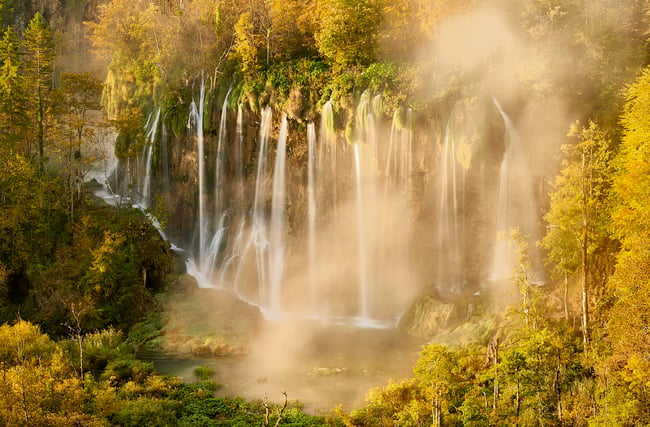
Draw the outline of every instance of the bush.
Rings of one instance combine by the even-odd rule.
[[[195,367],[194,374],[200,381],[206,381],[210,379],[215,374],[214,370],[209,367],[205,366],[200,366],[196,368]]]

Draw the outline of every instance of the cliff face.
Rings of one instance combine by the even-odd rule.
[[[60,57],[57,65],[60,70],[74,72],[92,72],[101,77],[105,74],[105,64],[100,63],[90,52],[91,44],[87,37],[88,31],[83,22],[97,20],[98,7],[106,0],[33,0],[24,2],[14,1],[14,13],[8,17],[6,24],[14,26],[18,32],[22,32],[36,12],[40,13],[47,21],[56,35],[58,48]]]

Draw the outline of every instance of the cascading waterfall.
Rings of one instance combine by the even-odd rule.
[[[227,103],[230,92],[229,88],[225,96],[222,106],[218,136],[216,161],[215,170],[215,213],[217,218],[221,218],[226,209],[224,198],[224,192],[226,184],[225,163],[225,156],[224,154],[226,142],[227,107]]]
[[[282,279],[283,281],[285,251],[284,242],[286,190],[286,151],[287,129],[287,117],[283,113],[277,146],[274,172],[272,196],[272,207],[270,229],[270,298],[267,303],[272,313],[277,314],[281,311]]]
[[[437,286],[441,289],[457,291],[460,286],[457,277],[461,267],[459,263],[462,259],[461,252],[461,237],[459,232],[460,226],[458,195],[456,148],[451,132],[451,118],[447,124],[442,143],[439,161],[439,177],[437,219],[438,217],[437,238],[438,261],[437,276]]]
[[[140,203],[145,210],[149,207],[151,197],[150,193],[151,181],[151,174],[153,155],[153,150],[156,138],[156,134],[160,115],[160,107],[149,115],[148,119],[145,125],[145,144],[143,148],[142,158],[143,160],[143,172],[140,199]]]
[[[359,313],[358,315],[363,323],[368,317],[367,290],[368,285],[367,281],[366,238],[364,218],[363,184],[361,162],[360,143],[355,143],[354,148],[355,171],[356,183],[357,233],[358,257],[357,261],[358,265],[358,297]]]
[[[238,271],[235,269],[237,261],[241,259],[242,253],[246,222],[246,216],[244,212],[244,168],[243,164],[244,160],[243,153],[243,114],[241,106],[239,104],[237,111],[235,133],[235,155],[234,159],[235,165],[234,169],[235,177],[236,194],[233,200],[234,205],[233,224],[239,223],[230,252],[227,254],[220,272],[219,283],[223,287],[227,280],[229,274],[236,274],[231,278],[233,288],[237,288]],[[226,105],[224,100],[224,111]]]
[[[421,284],[434,282],[442,293],[464,291],[468,277],[468,264],[480,271],[471,278],[475,290],[484,278],[502,279],[511,265],[499,244],[494,245],[492,254],[481,255],[485,260],[468,259],[473,253],[466,234],[477,211],[492,212],[487,205],[494,196],[498,230],[518,225],[529,234],[536,220],[523,224],[523,217],[531,216],[530,187],[513,170],[513,164],[523,164],[520,142],[506,113],[496,104],[505,124],[506,147],[499,164],[478,165],[499,170],[499,182],[486,180],[483,173],[467,173],[470,164],[463,106],[456,106],[443,128],[431,133],[439,136],[437,155],[432,140],[414,136],[413,110],[396,109],[391,122],[384,123],[382,99],[367,92],[360,96],[347,145],[335,130],[333,104],[328,101],[322,107],[319,131],[313,121],[307,124],[304,138],[307,149],[288,141],[289,120],[284,113],[276,125],[279,132],[274,150],[270,147],[273,130],[273,110],[267,106],[260,114],[256,149],[246,150],[245,133],[255,122],[245,122],[242,106],[238,106],[236,123],[228,125],[227,112],[228,93],[223,101],[218,131],[214,139],[203,140],[205,87],[202,82],[198,98],[190,106],[188,127],[196,142],[198,187],[197,262],[188,260],[188,272],[197,277],[200,286],[232,289],[242,299],[259,306],[266,317],[277,318],[299,314],[328,322],[349,323],[366,327],[394,326]],[[206,144],[215,144],[214,184],[206,178]],[[148,141],[154,142],[161,110],[154,111],[144,132]],[[154,155],[147,149],[142,156],[146,164]],[[413,240],[428,242],[414,249]],[[143,183],[142,194],[149,194],[148,184]]]
[[[255,298],[250,296],[241,279],[244,267],[250,251],[254,250],[258,296],[257,300],[259,305],[266,309],[266,304],[270,299],[268,282],[269,274],[269,239],[267,233],[265,203],[267,196],[267,146],[272,124],[272,111],[270,107],[262,109],[258,142],[259,149],[257,159],[257,164],[250,235],[249,239],[242,251],[241,258],[235,275],[234,288],[238,295],[244,300],[255,303]]]
[[[310,122],[307,127],[308,155],[308,187],[307,191],[308,201],[308,230],[307,235],[308,241],[310,304],[313,310],[316,306],[317,294],[316,271],[317,248],[316,239],[316,217],[317,213],[316,196],[316,187],[317,189],[316,178],[315,163],[317,159],[316,154],[316,133],[314,123]]]
[[[201,269],[204,275],[212,286],[222,287],[222,281],[214,279],[222,276],[220,275],[215,275],[224,236],[226,232],[225,223],[228,209],[225,202],[225,190],[226,186],[225,161],[226,130],[227,118],[227,103],[230,92],[230,88],[224,99],[222,106],[217,146],[217,151],[215,163],[215,184],[213,208],[215,220],[217,226],[208,246],[201,258]]]
[[[537,223],[539,219],[538,210],[533,195],[533,185],[529,172],[528,163],[523,148],[523,144],[514,125],[495,97],[493,100],[503,120],[505,129],[504,134],[505,148],[500,167],[497,203],[496,235],[500,235],[497,239],[493,252],[493,257],[490,274],[490,280],[495,281],[508,279],[512,274],[512,269],[515,262],[515,256],[512,246],[505,235],[509,230],[516,227],[533,243],[538,240]],[[532,274],[540,274],[534,270],[538,268],[539,262],[533,250],[533,269]]]
[[[321,113],[320,134],[318,150],[318,155],[316,161],[317,165],[316,169],[321,177],[317,186],[321,191],[320,198],[322,203],[331,207],[332,223],[335,223],[336,218],[337,194],[337,182],[336,178],[338,152],[334,127],[334,115],[331,101],[327,101],[323,106]],[[328,184],[327,194],[325,188],[321,188],[326,181]]]
[[[203,120],[204,114],[205,84],[203,78],[201,81],[199,99],[198,105],[193,99],[191,103],[188,118],[188,128],[194,132],[197,143],[198,169],[198,199],[199,203],[198,222],[199,242],[198,246],[199,260],[202,261],[205,255],[207,227],[205,211],[205,202],[204,198],[205,194],[205,172]]]
[[[235,177],[238,188],[237,201],[239,206],[243,203],[244,193],[244,168],[243,164],[244,162],[243,119],[243,113],[241,105],[238,105],[236,121],[236,137],[235,144],[236,148],[235,167]]]
[[[504,233],[508,233],[508,222],[507,213],[509,197],[509,166],[511,162],[512,142],[506,137],[506,147],[500,167],[497,203],[496,232],[496,241],[493,253],[492,267],[490,273],[490,280],[494,281],[506,279],[511,275],[511,268],[514,262],[514,255]]]

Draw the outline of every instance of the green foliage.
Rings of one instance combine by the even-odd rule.
[[[21,154],[29,156],[29,151],[27,146],[18,147],[17,144],[24,139],[29,121],[28,116],[27,83],[24,73],[22,60],[20,55],[18,38],[13,29],[9,28],[4,31],[0,44],[0,149],[4,156],[6,152],[14,156],[19,148]]]
[[[201,381],[206,381],[210,379],[215,374],[214,370],[207,366],[202,366],[195,368],[194,373],[195,376]]]
[[[47,23],[38,12],[30,22],[24,33],[23,47],[26,51],[25,60],[25,69],[32,83],[31,97],[33,121],[37,130],[37,138],[39,171],[44,171],[44,112],[46,108],[44,98],[46,98],[50,88],[55,56],[55,49],[52,32]]]

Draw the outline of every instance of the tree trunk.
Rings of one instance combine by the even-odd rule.
[[[569,290],[568,277],[566,270],[564,273],[564,291],[563,302],[564,306],[565,318],[568,322],[569,318],[568,297],[568,288]]]
[[[583,148],[581,163],[581,182],[582,220],[581,253],[582,292],[582,318],[581,318],[583,337],[583,343],[586,350],[589,339],[588,325],[589,321],[588,281],[587,277],[588,267],[588,244],[590,220],[589,216],[587,179],[586,174],[586,155]]]
[[[562,411],[563,413],[562,404],[562,399],[561,401],[562,393],[560,381],[562,379],[560,378],[561,374],[561,354],[559,349],[558,351],[558,356],[556,370],[555,385],[557,401],[557,416],[560,423],[562,422]]]
[[[582,260],[581,264],[582,280],[582,321],[583,343],[586,350],[589,340],[589,300],[588,296],[589,292],[588,273],[588,269],[586,233],[586,228],[583,236],[584,240],[582,244]]]
[[[43,106],[42,93],[41,88],[39,83],[37,94],[37,101],[38,105],[37,109],[38,131],[38,144],[39,158],[38,169],[39,173],[44,173],[44,140],[43,117]]]

